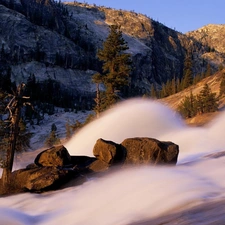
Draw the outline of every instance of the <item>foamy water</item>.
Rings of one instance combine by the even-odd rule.
[[[172,141],[179,145],[180,151],[177,167],[158,167],[146,166],[116,171],[106,176],[88,181],[82,185],[60,191],[46,193],[41,195],[35,194],[23,194],[0,199],[0,224],[32,224],[55,225],[59,224],[74,225],[123,225],[143,219],[149,219],[197,205],[203,202],[209,202],[224,198],[225,180],[224,157],[216,158],[205,158],[210,153],[225,150],[225,140],[224,136],[225,126],[225,112],[208,126],[203,128],[191,128],[185,125],[177,114],[165,106],[149,100],[137,99],[124,102],[110,110],[99,119],[93,122],[80,131],[66,146],[71,155],[92,155],[93,146],[98,138],[108,139],[119,143],[128,137],[152,137],[164,141]]]

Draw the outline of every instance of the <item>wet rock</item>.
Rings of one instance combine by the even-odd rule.
[[[55,190],[66,183],[73,178],[79,177],[79,173],[76,171],[72,171],[59,168],[55,167],[40,167],[38,168],[26,169],[22,169],[14,171],[11,175],[11,186],[12,192],[22,192],[26,191],[35,192],[41,192],[51,190]]]
[[[121,162],[124,160],[125,154],[124,150],[123,149],[120,144],[118,144],[112,141],[108,141],[103,139],[98,139],[94,147],[93,152],[94,156],[101,161],[102,161],[110,165],[114,163]]]
[[[60,145],[59,146],[55,146],[42,152],[38,154],[34,161],[36,165],[41,166],[51,167],[52,166],[63,166],[71,164],[71,157],[67,150],[64,146]]]
[[[124,140],[121,144],[125,149],[126,151],[126,158],[124,163],[127,164],[176,164],[178,156],[179,150],[179,146],[171,142],[167,142],[161,141],[151,138],[129,138]]]

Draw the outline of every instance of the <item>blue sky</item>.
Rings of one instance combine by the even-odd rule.
[[[156,20],[169,27],[178,31],[185,33],[189,31],[195,30],[205,25],[210,24],[225,24],[225,0],[113,0],[109,1],[105,0],[89,0],[81,1],[83,0],[78,0],[78,2],[85,2],[91,4],[95,4],[99,6],[105,6],[117,9],[134,10],[135,12],[144,14],[155,20]]]

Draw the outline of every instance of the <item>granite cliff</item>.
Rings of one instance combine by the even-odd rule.
[[[183,76],[183,65],[186,53],[191,52],[193,60],[193,68],[194,74],[205,72],[208,63],[210,64],[213,72],[217,71],[220,65],[225,64],[224,49],[222,45],[220,46],[217,40],[213,44],[198,35],[198,31],[191,33],[183,34],[167,27],[160,23],[144,15],[135,12],[119,10],[80,3],[76,2],[63,4],[48,0],[39,1],[35,0],[30,1],[26,0],[0,0],[0,71],[3,76],[10,70],[11,80],[17,83],[22,82],[26,82],[29,76],[34,75],[39,82],[43,82],[49,78],[59,83],[62,89],[74,96],[91,96],[95,91],[95,86],[91,80],[92,75],[97,71],[101,71],[101,64],[96,57],[96,52],[101,47],[109,32],[108,26],[112,24],[116,24],[120,25],[125,40],[127,41],[133,62],[130,88],[132,95],[142,95],[150,90],[151,84],[158,88],[168,80]],[[219,39],[224,40],[225,33],[219,33],[224,27],[223,25],[216,27],[216,32],[208,31],[212,29],[203,29],[209,40]],[[210,46],[213,46],[213,52]]]

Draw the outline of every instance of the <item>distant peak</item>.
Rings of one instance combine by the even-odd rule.
[[[208,30],[213,29],[211,30],[215,29],[218,29],[225,28],[225,24],[209,24],[207,25],[206,25],[198,29],[197,31]]]

